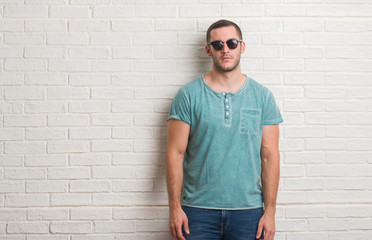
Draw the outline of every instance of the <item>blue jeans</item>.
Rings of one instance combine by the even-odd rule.
[[[263,208],[259,208],[243,210],[216,210],[182,206],[182,207],[188,218],[190,234],[188,236],[184,231],[183,233],[187,240],[256,240],[256,234],[259,221],[263,214]],[[261,239],[263,237],[262,233]]]

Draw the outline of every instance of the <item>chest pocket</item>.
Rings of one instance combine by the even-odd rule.
[[[248,109],[242,108],[240,112],[240,133],[253,134],[258,134],[259,130],[261,115],[261,110],[259,109]]]

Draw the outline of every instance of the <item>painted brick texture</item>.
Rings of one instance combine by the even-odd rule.
[[[233,20],[241,26],[247,49],[242,58],[242,71],[271,89],[282,112],[284,122],[280,127],[281,179],[279,188],[275,240],[311,240],[372,239],[372,1],[368,0],[77,0],[0,0],[0,239],[25,240],[169,240],[167,199],[164,174],[166,135],[166,118],[172,99],[180,86],[210,69],[211,61],[204,53],[204,33],[211,23],[222,18]]]

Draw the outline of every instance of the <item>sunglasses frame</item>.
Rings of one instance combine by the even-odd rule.
[[[239,42],[243,42],[243,40],[235,39],[230,39],[226,41],[227,42],[221,41],[219,40],[207,43],[208,45],[212,45],[212,46],[215,51],[219,51],[223,49],[224,44],[226,43],[228,48],[231,50],[236,49],[239,43]],[[235,48],[230,48],[229,44],[227,43],[231,41],[236,41],[238,42]],[[212,44],[217,42],[222,43],[222,45],[221,49],[216,49],[214,45]]]

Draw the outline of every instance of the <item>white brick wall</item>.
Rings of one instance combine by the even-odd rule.
[[[285,121],[281,128],[281,178],[277,212],[277,240],[311,240],[372,239],[372,0],[71,0],[0,0],[0,239],[9,240],[169,240],[167,198],[164,180],[164,158],[166,135],[166,117],[172,99],[180,86],[210,69],[211,62],[204,53],[204,35],[207,27],[216,20],[226,18],[237,22],[242,28],[248,48],[242,59],[243,72],[270,88],[273,92],[281,109]]]

